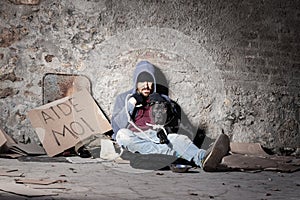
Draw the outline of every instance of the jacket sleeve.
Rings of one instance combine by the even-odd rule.
[[[128,94],[129,95],[131,93],[127,92],[125,93],[123,93],[117,96],[115,101],[112,115],[111,122],[112,128],[114,133],[113,134],[112,138],[115,139],[117,133],[120,129],[125,128],[128,126],[128,116],[127,112],[131,113],[134,107],[133,105],[127,102],[127,109],[126,111],[125,103]]]

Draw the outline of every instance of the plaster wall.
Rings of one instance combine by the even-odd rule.
[[[114,99],[117,94],[130,88],[132,83],[131,76],[136,63],[141,60],[147,60],[153,63],[166,77],[170,95],[179,104],[194,126],[204,131],[208,137],[215,138],[223,128],[233,141],[242,142],[257,142],[276,151],[283,147],[295,148],[300,147],[300,91],[300,65],[299,46],[300,2],[296,0],[230,0],[170,1],[166,0],[146,1],[72,0],[57,1],[51,0],[41,0],[38,5],[16,5],[7,0],[0,2],[0,127],[17,140],[23,142],[38,141],[27,116],[27,111],[43,104],[43,77],[48,73],[82,75],[88,77],[91,83],[92,95],[110,120]]]

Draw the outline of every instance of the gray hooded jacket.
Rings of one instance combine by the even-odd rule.
[[[152,92],[156,92],[156,87],[155,70],[154,66],[150,63],[146,61],[140,61],[136,66],[136,68],[133,75],[133,88],[130,90],[118,95],[116,98],[114,105],[111,121],[113,132],[114,132],[112,138],[115,139],[118,131],[123,128],[127,128],[128,124],[129,124],[127,111],[131,112],[134,108],[132,104],[128,104],[128,110],[126,110],[125,103],[127,96],[136,92],[137,78],[139,74],[143,72],[147,72],[152,75],[154,82],[154,91]]]

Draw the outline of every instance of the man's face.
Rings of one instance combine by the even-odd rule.
[[[153,89],[153,82],[149,82],[145,81],[146,82],[138,82],[137,85],[137,91],[144,96],[147,97],[152,93]]]

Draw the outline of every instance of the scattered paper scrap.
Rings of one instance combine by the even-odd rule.
[[[12,174],[4,172],[1,172],[0,170],[0,176],[13,177],[23,177],[23,173],[19,174]]]
[[[229,170],[258,170],[273,171],[290,172],[294,172],[300,170],[300,165],[299,161],[300,159],[294,158],[291,157],[292,161],[285,161],[281,158],[276,156],[267,157],[251,156],[239,154],[232,154],[234,155],[225,156],[222,161],[222,164],[228,167]]]
[[[66,160],[71,163],[75,164],[79,164],[94,163],[100,163],[104,161],[103,159],[99,158],[89,158],[73,157],[67,157]]]
[[[55,196],[59,194],[55,193],[54,193],[50,191],[47,191],[39,189],[34,189],[22,184],[8,183],[0,183],[0,190],[10,193],[19,195],[28,197],[32,197],[49,196]]]
[[[1,150],[0,157],[4,157],[15,158],[22,156],[31,155],[41,155],[45,154],[45,150],[40,146],[34,143],[25,144],[19,143],[18,143],[11,138],[8,134],[4,133],[6,132],[0,128],[0,144]]]
[[[67,182],[67,180],[57,180],[41,179],[15,179],[15,182],[21,184],[31,184],[44,185],[48,185],[56,183],[60,183]]]
[[[18,170],[0,170],[0,176],[15,177],[22,177],[24,176],[23,173],[18,172]]]
[[[235,143],[231,142],[230,145],[230,149],[232,153],[247,155],[265,156],[269,156],[263,149],[259,143]]]
[[[34,143],[30,143],[26,144],[19,143],[11,146],[16,147],[14,148],[18,149],[23,152],[27,155],[43,155],[45,154],[45,150],[40,146]]]

